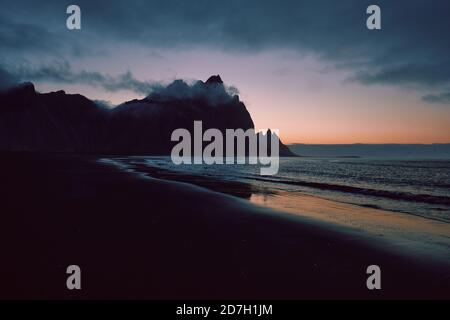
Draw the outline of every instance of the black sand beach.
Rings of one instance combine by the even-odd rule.
[[[61,299],[233,299],[375,298],[450,298],[450,267],[437,260],[425,260],[411,253],[400,253],[388,244],[352,231],[254,206],[240,199],[187,184],[148,178],[122,171],[97,161],[99,157],[56,154],[2,153],[0,159],[1,199],[0,228],[1,253],[0,272],[0,298]],[[69,291],[66,287],[66,267],[73,263],[82,268],[82,291]],[[382,289],[371,291],[366,288],[366,267],[373,264],[380,265],[382,272]]]

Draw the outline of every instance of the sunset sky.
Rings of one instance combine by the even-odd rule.
[[[109,101],[114,104],[148,95],[155,84],[167,84],[175,79],[206,80],[210,75],[220,74],[225,83],[236,88],[251,114],[257,129],[270,128],[278,129],[285,143],[450,143],[450,1],[317,1],[143,1],[14,1],[0,0],[3,9],[0,14],[0,88],[22,81],[33,81],[38,91],[44,92],[62,89],[70,93],[81,93],[92,99]],[[382,30],[369,31],[366,27],[366,6],[377,3],[382,9]],[[67,30],[66,25],[66,7],[74,3],[81,7],[81,30]]]

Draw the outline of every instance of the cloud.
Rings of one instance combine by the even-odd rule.
[[[322,0],[282,0],[278,1],[240,0],[219,1],[199,0],[194,1],[176,0],[138,0],[101,2],[97,1],[77,0],[82,12],[82,31],[65,30],[65,6],[61,1],[51,0],[42,3],[30,0],[18,1],[6,5],[5,0],[0,0],[2,7],[8,7],[8,20],[0,19],[0,49],[7,48],[8,52],[25,53],[29,48],[47,50],[47,55],[63,56],[69,51],[73,56],[87,49],[113,48],[117,44],[139,45],[149,48],[177,50],[184,48],[197,47],[248,53],[276,49],[286,49],[313,54],[332,66],[350,71],[352,80],[368,85],[379,84],[401,86],[416,86],[422,89],[442,89],[450,85],[450,38],[447,34],[450,29],[450,2],[446,0],[426,1],[420,0],[376,1],[381,8],[382,30],[370,31],[366,28],[366,8],[374,1],[364,0],[332,1]],[[140,91],[145,91],[146,84],[136,83],[125,74],[121,81]],[[109,86],[114,88],[114,81]]]
[[[431,61],[423,64],[415,63],[404,63],[399,65],[386,67],[386,66],[375,67],[376,70],[369,72],[360,72],[355,75],[353,79],[365,84],[405,84],[405,85],[418,83],[429,86],[445,84],[449,81],[450,61],[441,61],[435,62]]]
[[[15,76],[1,66],[0,67],[0,90],[3,90],[8,88],[16,84],[17,84],[18,80]]]
[[[14,74],[14,78],[23,81],[46,82],[54,83],[90,85],[102,88],[107,91],[114,92],[121,90],[127,90],[135,92],[139,94],[146,95],[161,87],[161,84],[157,82],[143,81],[136,79],[130,71],[114,76],[98,72],[84,71],[75,72],[67,61],[58,61],[51,64],[38,66],[33,66],[29,63],[24,63],[14,67],[12,71],[7,74]]]
[[[57,42],[54,35],[47,31],[45,27],[31,24],[25,21],[13,21],[7,17],[2,13],[0,16],[0,48],[3,52],[13,52],[22,51],[22,52],[31,50],[34,52],[39,50],[46,51],[52,49]],[[4,8],[3,4],[1,8]]]
[[[423,97],[422,100],[429,103],[436,104],[450,104],[450,92],[443,92],[445,93],[435,94],[430,94]]]
[[[239,94],[238,89],[232,86],[226,86],[222,83],[215,83],[208,85],[199,80],[193,81],[190,85],[183,80],[176,80],[167,85],[156,81],[144,81],[136,79],[130,71],[114,76],[97,72],[81,71],[75,72],[68,61],[57,61],[47,65],[33,66],[29,63],[23,63],[15,67],[11,70],[6,70],[0,64],[0,88],[5,88],[18,83],[27,81],[63,84],[69,84],[88,85],[98,87],[110,92],[116,92],[122,90],[128,90],[145,96],[149,96],[153,99],[161,101],[168,100],[167,101],[205,98],[210,104],[215,105],[225,103],[229,101]],[[110,103],[98,100],[98,104],[104,107],[111,107]]]
[[[159,101],[165,101],[182,100],[184,101],[194,99],[205,99],[210,105],[214,106],[227,103],[233,100],[235,96],[239,93],[236,87],[226,87],[218,75],[217,79],[221,82],[210,82],[211,80],[207,81],[206,83],[200,80],[196,81],[193,84],[189,84],[182,80],[176,80],[166,86],[161,86],[155,89],[149,97],[154,100]],[[209,78],[213,79],[214,77]]]

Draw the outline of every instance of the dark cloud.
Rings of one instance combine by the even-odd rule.
[[[67,61],[59,61],[46,65],[42,65],[35,67],[28,63],[23,64],[16,66],[10,74],[14,74],[16,79],[22,81],[48,82],[62,84],[82,84],[100,87],[107,91],[115,92],[121,90],[127,90],[135,92],[139,94],[147,95],[157,89],[161,88],[161,84],[156,82],[142,81],[135,78],[131,72],[126,72],[117,76],[113,76],[96,72],[85,71],[75,72]]]
[[[9,71],[5,70],[0,64],[0,90],[8,89],[10,87],[18,83],[18,79],[12,74]]]
[[[16,66],[11,70],[7,70],[0,66],[0,88],[6,88],[14,84],[27,81],[63,84],[78,84],[99,87],[107,91],[114,92],[122,90],[132,91],[141,95],[147,96],[151,94],[152,97],[161,100],[186,99],[193,99],[204,97],[213,105],[227,102],[239,93],[237,88],[231,86],[229,87],[222,84],[206,86],[202,81],[194,81],[191,85],[182,80],[176,80],[168,85],[162,83],[157,81],[143,81],[136,79],[130,71],[114,76],[97,72],[83,71],[75,72],[68,61],[57,61],[47,65],[34,66],[29,63],[23,63]],[[98,103],[107,106],[107,102]]]
[[[450,92],[444,92],[446,93],[434,94],[430,94],[423,97],[422,100],[429,103],[440,104],[450,104]]]
[[[374,71],[358,72],[352,79],[365,84],[415,84],[419,83],[430,86],[444,84],[450,80],[449,70],[450,72],[450,61],[430,61],[422,64],[416,63],[400,63],[399,65],[386,67],[382,66],[374,67]]]
[[[234,87],[228,87],[223,84],[219,75],[220,83],[206,83],[200,80],[193,83],[189,84],[182,80],[177,80],[166,86],[161,86],[155,89],[150,96],[151,99],[159,101],[166,101],[181,100],[185,101],[193,99],[205,99],[210,105],[214,106],[227,103],[233,100],[238,93],[238,90]]]
[[[102,100],[94,100],[95,103],[100,107],[107,110],[114,108],[116,105],[111,102],[112,101]]]
[[[4,15],[4,11],[0,16],[0,48],[3,54],[8,53],[14,54],[28,52],[32,51],[33,53],[41,51],[42,52],[47,52],[55,49],[58,43],[58,37],[50,32],[43,26],[30,23],[26,21],[14,21]],[[1,8],[5,8],[3,4]]]
[[[89,47],[98,48],[107,43],[130,43],[155,48],[205,47],[233,51],[253,51],[283,49],[312,53],[332,65],[350,70],[353,74],[352,79],[365,84],[413,85],[427,89],[447,88],[450,82],[450,38],[447,34],[450,29],[450,1],[445,0],[427,1],[419,0],[375,1],[382,9],[382,30],[370,31],[366,28],[366,8],[374,1],[362,0],[334,1],[318,0],[283,0],[279,1],[237,0],[221,1],[199,0],[194,1],[176,0],[151,0],[105,1],[77,0],[82,10],[82,31],[65,30],[65,8],[71,3],[63,1],[16,1],[6,5],[4,0],[0,0],[2,7],[8,7],[8,19],[0,23],[0,46],[19,51],[28,47],[45,47],[50,44],[53,48],[47,54],[56,54],[64,50],[76,54]]]

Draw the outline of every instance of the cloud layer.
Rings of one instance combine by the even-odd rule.
[[[77,72],[73,70],[69,62],[65,61],[61,61],[56,63],[35,67],[28,63],[21,64],[10,70],[3,69],[0,65],[0,89],[6,89],[19,83],[27,81],[52,83],[61,84],[80,84],[99,87],[108,92],[116,92],[122,90],[126,90],[134,92],[140,95],[149,96],[153,99],[162,100],[185,99],[191,99],[206,98],[210,104],[214,105],[228,102],[230,100],[239,93],[237,88],[230,86],[226,86],[222,83],[207,85],[202,81],[194,81],[191,85],[182,80],[176,80],[170,84],[166,84],[156,81],[143,81],[136,79],[130,71],[114,76],[97,72],[93,72],[83,71]],[[108,106],[108,102],[101,102],[100,104]]]
[[[446,93],[434,94],[430,94],[423,97],[423,100],[429,103],[442,104],[450,104],[450,92],[444,92]]]
[[[7,56],[45,53],[56,58],[88,54],[104,45],[118,43],[158,48],[176,49],[190,47],[202,47],[241,52],[256,52],[275,49],[288,49],[303,53],[311,53],[338,68],[344,68],[353,72],[352,80],[368,85],[376,84],[414,87],[429,90],[432,95],[439,97],[450,91],[450,38],[447,34],[450,29],[450,2],[445,0],[428,2],[423,0],[377,1],[382,11],[382,31],[370,31],[365,27],[366,9],[373,2],[364,0],[334,1],[317,0],[313,1],[289,0],[278,1],[236,0],[225,1],[137,0],[106,2],[79,0],[78,4],[82,11],[82,31],[78,34],[65,30],[65,9],[69,3],[58,1],[47,1],[43,4],[36,1],[22,1],[8,4],[8,18],[0,18],[0,50]],[[63,81],[71,82],[96,83],[108,90],[127,86],[137,92],[148,91],[148,84],[135,79],[129,74],[124,74],[118,79],[111,79],[94,73],[87,72],[68,77],[62,76]],[[6,6],[6,0],[0,0],[2,7]],[[423,101],[432,102],[430,98],[424,97]]]
[[[5,70],[0,67],[0,88],[10,86],[19,82],[28,81],[53,83],[62,84],[81,84],[99,87],[107,91],[114,92],[121,90],[128,90],[139,94],[146,95],[161,88],[161,84],[157,82],[143,81],[136,79],[130,71],[124,73],[117,76],[112,76],[98,72],[81,71],[79,72],[73,71],[71,65],[66,61],[52,63],[35,67],[27,63],[16,66],[9,71]]]

